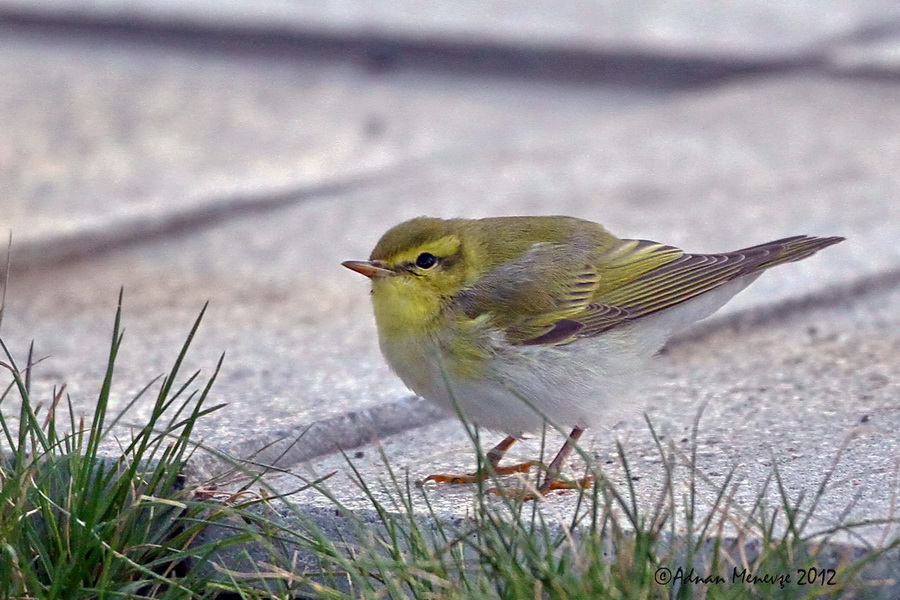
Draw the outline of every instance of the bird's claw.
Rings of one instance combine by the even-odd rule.
[[[466,474],[433,474],[428,476],[422,480],[422,484],[432,481],[439,483],[447,483],[453,485],[478,483],[489,479],[492,474],[489,469],[483,469],[477,472]],[[504,476],[519,473],[527,473],[534,467],[543,464],[539,461],[527,461],[513,465],[493,467],[493,473],[497,476]]]

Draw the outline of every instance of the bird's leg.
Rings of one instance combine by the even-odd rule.
[[[504,467],[500,467],[499,463],[505,455],[509,448],[518,440],[514,437],[508,436],[489,451],[486,455],[487,460],[490,465],[491,469],[482,469],[473,473],[460,475],[446,474],[434,474],[425,478],[422,482],[433,481],[441,483],[460,484],[476,483],[483,481],[489,477],[492,469],[499,476],[527,472],[539,461],[530,461]]]
[[[507,436],[487,453],[486,457],[490,465],[495,469],[498,467],[499,463],[505,455],[508,450],[517,440],[514,436]]]
[[[574,448],[574,446],[582,435],[585,430],[578,428],[574,428],[558,453],[549,466],[543,482],[538,488],[538,493],[543,494],[551,490],[566,489],[581,489],[591,487],[593,480],[592,476],[572,481],[560,479],[560,474],[563,466]]]
[[[542,483],[538,488],[531,488],[532,492],[524,488],[513,490],[492,489],[488,491],[497,495],[507,495],[513,499],[523,502],[542,498],[548,491],[566,489],[587,489],[593,484],[593,477],[587,477],[573,481],[565,480],[560,478],[561,470],[584,430],[576,427],[569,435],[559,452],[548,467]]]

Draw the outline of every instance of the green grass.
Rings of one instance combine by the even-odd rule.
[[[222,359],[205,381],[199,373],[181,374],[182,364],[203,315],[196,320],[167,374],[149,383],[120,414],[109,415],[114,369],[123,342],[121,294],[114,321],[105,375],[90,422],[79,421],[63,388],[42,404],[32,397],[33,358],[20,367],[0,338],[9,383],[0,397],[0,445],[8,451],[0,460],[0,596],[19,598],[253,598],[257,597],[493,599],[498,598],[818,598],[881,597],[900,569],[885,570],[886,559],[900,560],[900,541],[870,552],[845,555],[836,543],[875,523],[844,523],[825,531],[812,531],[810,523],[829,483],[827,475],[812,496],[791,501],[776,467],[754,507],[740,512],[732,501],[738,483],[733,472],[719,485],[712,509],[698,510],[698,485],[705,482],[694,450],[683,456],[653,433],[660,456],[664,492],[648,507],[638,502],[625,450],[617,448],[624,484],[615,483],[584,453],[597,485],[580,493],[570,514],[554,515],[537,504],[485,493],[486,487],[503,487],[504,481],[488,481],[473,489],[467,518],[452,523],[440,518],[430,500],[435,488],[421,487],[392,470],[386,458],[384,480],[367,481],[346,462],[369,509],[352,511],[330,494],[326,481],[299,480],[298,487],[314,486],[327,502],[318,509],[285,502],[268,486],[269,469],[233,461],[238,483],[212,482],[184,485],[180,469],[197,449],[191,436],[199,420],[220,407],[206,404]],[[154,405],[149,421],[122,434],[128,408],[139,402]],[[799,570],[815,569],[815,583],[798,585]],[[765,505],[768,489],[777,491],[778,505]],[[5,413],[15,395],[22,401],[14,415]],[[116,431],[119,449],[110,457],[108,442]],[[470,428],[474,448],[480,448],[478,432]],[[777,578],[792,577],[782,588]]]
[[[56,391],[46,405],[35,402],[31,397],[32,353],[20,369],[7,345],[0,340],[11,382],[0,397],[0,405],[15,393],[21,400],[17,418],[0,412],[1,445],[6,451],[0,464],[0,593],[7,597],[59,599],[106,597],[185,597],[192,586],[202,590],[202,581],[178,575],[179,569],[194,553],[186,549],[201,525],[187,525],[187,518],[203,509],[179,502],[179,497],[189,498],[189,492],[181,490],[181,469],[193,448],[189,440],[196,421],[218,407],[204,407],[215,373],[201,390],[188,391],[197,381],[197,373],[178,383],[180,367],[199,322],[199,317],[168,375],[149,384],[131,400],[129,407],[140,400],[154,403],[149,421],[120,442],[118,457],[102,457],[100,447],[128,409],[111,419],[107,412],[113,385],[114,366],[122,343],[121,298],[114,324],[106,372],[91,422],[79,421],[63,388]],[[147,398],[155,387],[155,399]]]

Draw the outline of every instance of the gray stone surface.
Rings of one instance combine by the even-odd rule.
[[[565,93],[550,86],[374,72],[357,61],[298,56],[285,52],[257,57],[239,52],[216,52],[200,47],[170,47],[112,36],[106,45],[83,33],[56,34],[9,26],[0,28],[0,119],[0,192],[4,200],[3,225],[13,230],[22,263],[43,264],[73,255],[88,254],[109,242],[125,243],[136,238],[167,234],[240,211],[250,211],[296,199],[332,194],[423,159],[479,144],[487,135],[516,137],[511,119],[542,120],[542,127],[570,129],[584,111],[622,107],[648,94],[606,89]],[[510,97],[525,97],[514,115],[505,114]],[[507,126],[486,131],[483,124],[493,122]]]
[[[205,419],[198,433],[208,445],[243,456],[280,439],[266,459],[300,437],[280,463],[307,473],[341,472],[329,483],[349,505],[365,509],[333,449],[363,445],[353,460],[373,481],[385,477],[375,438],[396,470],[417,479],[436,469],[468,469],[474,460],[463,430],[411,395],[388,371],[378,352],[365,280],[339,266],[341,260],[366,257],[383,230],[415,215],[570,214],[603,222],[618,235],[654,239],[697,251],[729,250],[792,234],[845,235],[848,240],[807,261],[773,269],[727,306],[719,317],[673,345],[619,419],[584,443],[620,485],[613,440],[622,439],[635,470],[640,500],[650,503],[661,483],[660,459],[640,415],[642,411],[680,451],[701,404],[707,402],[697,442],[704,502],[735,464],[744,481],[734,498],[735,511],[751,503],[774,464],[783,471],[790,495],[809,494],[831,473],[814,526],[841,519],[894,516],[897,495],[900,278],[900,90],[893,79],[896,14],[894,3],[733,3],[719,14],[687,2],[641,11],[629,3],[606,5],[617,28],[590,29],[596,5],[571,4],[548,14],[539,3],[490,21],[475,3],[455,14],[406,16],[415,3],[369,4],[256,3],[208,4],[87,2],[31,3],[0,0],[0,37],[0,226],[14,231],[13,272],[2,322],[2,336],[21,363],[29,340],[36,339],[35,393],[44,397],[65,381],[76,410],[90,414],[104,368],[117,292],[125,286],[125,343],[117,370],[114,409],[169,366],[204,301],[212,302],[184,371],[209,373],[223,350],[228,352],[211,400],[228,406]],[[683,71],[668,69],[667,77],[688,79],[666,90],[652,82],[527,76],[479,69],[475,56],[496,56],[499,46],[523,52],[567,47],[591,65],[620,52],[638,71],[649,52],[664,71],[689,55],[722,67],[721,76],[694,86]],[[326,41],[373,36],[395,41],[415,60],[394,67],[368,62],[350,50],[316,51],[304,36]],[[250,33],[250,41],[233,44],[171,31],[158,39],[128,29],[140,24]],[[447,519],[469,507],[472,489],[427,488]],[[436,58],[447,43],[465,47],[472,69],[453,70]],[[565,512],[574,496],[559,493],[543,506]],[[897,528],[872,529],[867,540],[897,539]],[[59,26],[101,19],[120,29]],[[268,46],[256,35],[276,29],[287,36]],[[539,445],[532,440],[513,454],[531,459]],[[150,407],[142,401],[128,419],[140,423]],[[744,59],[754,63],[753,74],[734,67]]]

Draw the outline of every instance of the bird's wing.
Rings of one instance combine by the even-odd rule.
[[[819,238],[807,236],[795,236],[723,254],[687,254],[676,248],[644,241],[624,240],[626,248],[619,258],[597,269],[597,285],[590,301],[579,310],[561,315],[551,322],[533,322],[542,326],[538,334],[531,337],[521,337],[538,327],[514,328],[510,341],[521,344],[564,344],[579,338],[595,335],[624,323],[649,315],[699,296],[737,278],[780,264],[805,258],[825,247],[841,241],[840,237]],[[668,261],[645,270],[647,264],[664,259]]]
[[[510,342],[516,344],[561,344],[575,339],[576,334],[587,326],[577,317],[624,315],[617,307],[602,308],[596,305],[598,296],[608,293],[679,258],[684,252],[672,247],[638,240],[624,240],[613,248],[593,246],[589,241],[560,244],[550,243],[535,243],[521,258],[499,266],[483,276],[472,287],[462,290],[454,299],[453,305],[471,319],[486,316],[491,326],[503,331]]]

